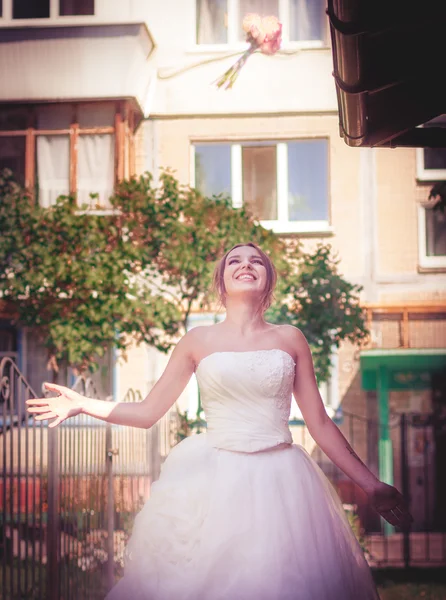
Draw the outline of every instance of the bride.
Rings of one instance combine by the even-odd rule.
[[[269,307],[276,279],[275,268],[266,254],[253,243],[236,245],[223,256],[215,271],[214,284],[227,313],[223,323],[191,330],[177,344],[162,376],[142,403],[113,403],[86,398],[65,387],[46,383],[47,389],[59,393],[59,397],[30,400],[28,409],[38,420],[53,419],[49,427],[56,426],[68,418],[82,413],[116,424],[150,428],[171,408],[195,371],[208,424],[206,434],[189,437],[173,448],[162,468],[160,479],[152,485],[152,494],[136,518],[126,552],[125,575],[107,596],[107,600],[137,599],[144,600],[370,600],[379,598],[367,563],[345,515],[340,499],[324,474],[302,446],[293,444],[288,424],[291,399],[294,394],[311,435],[328,457],[367,494],[373,507],[392,525],[407,528],[412,520],[401,493],[377,479],[361,461],[337,427],[327,415],[316,384],[310,350],[302,332],[291,326],[270,324],[264,320],[264,311]]]

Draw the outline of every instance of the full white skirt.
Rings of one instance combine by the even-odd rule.
[[[163,466],[160,479],[152,485],[151,496],[137,516],[129,543],[124,577],[107,596],[107,600],[374,600],[379,598],[366,560],[349,524],[338,495],[319,467],[301,446],[295,445],[250,454],[219,449],[210,446],[206,433],[186,439],[173,448]]]

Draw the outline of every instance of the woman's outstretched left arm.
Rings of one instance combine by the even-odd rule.
[[[295,329],[295,344],[297,360],[294,388],[294,395],[309,431],[314,440],[327,456],[348,476],[368,494],[371,503],[378,512],[392,524],[401,527],[406,527],[413,521],[403,497],[397,489],[380,481],[361,460],[339,429],[327,414],[317,386],[311,352],[305,337],[299,330]]]

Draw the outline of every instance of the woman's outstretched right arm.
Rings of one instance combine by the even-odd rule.
[[[55,427],[68,418],[82,413],[114,424],[125,425],[142,428],[150,428],[165,414],[178,398],[185,388],[194,370],[193,345],[197,335],[191,331],[178,342],[161,377],[143,401],[138,403],[111,402],[87,398],[64,386],[48,383],[44,384],[46,388],[60,394],[58,397],[28,400],[28,412],[36,414],[36,420],[42,420],[53,419],[48,427]]]

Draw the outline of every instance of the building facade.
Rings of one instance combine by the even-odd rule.
[[[361,351],[345,344],[334,357],[332,379],[322,392],[330,416],[346,413],[382,422],[374,438],[359,428],[355,448],[386,480],[400,484],[398,460],[389,422],[391,412],[427,415],[446,410],[444,378],[446,282],[446,216],[427,201],[433,182],[446,180],[446,149],[414,149],[350,148],[340,139],[328,23],[323,0],[164,0],[125,0],[113,3],[105,0],[0,0],[0,167],[11,168],[40,204],[50,206],[60,194],[71,192],[90,210],[105,211],[115,182],[148,170],[156,177],[162,167],[174,169],[181,183],[193,185],[207,194],[228,192],[235,206],[249,205],[264,225],[282,236],[299,236],[308,250],[320,242],[330,243],[340,259],[340,270],[347,279],[363,286],[362,302],[370,308],[371,344]],[[273,57],[253,54],[231,91],[217,90],[213,83],[246,47],[240,21],[247,12],[278,15],[283,24],[283,50]],[[119,400],[130,386],[147,393],[168,360],[151,349],[139,347],[130,353],[128,362],[106,365],[103,386]],[[13,353],[26,376],[37,389],[47,368],[32,333],[15,329],[5,308],[0,320],[0,355]],[[434,473],[446,451],[443,436],[432,426],[429,430],[429,463]],[[196,409],[196,390],[193,382],[180,401],[182,408]],[[417,462],[418,439],[415,434],[408,448],[415,470]],[[194,314],[191,324],[212,322],[216,315]],[[438,502],[446,493],[433,485],[430,496]],[[420,525],[430,508],[420,504]],[[298,406],[293,407],[293,423],[300,423]]]

